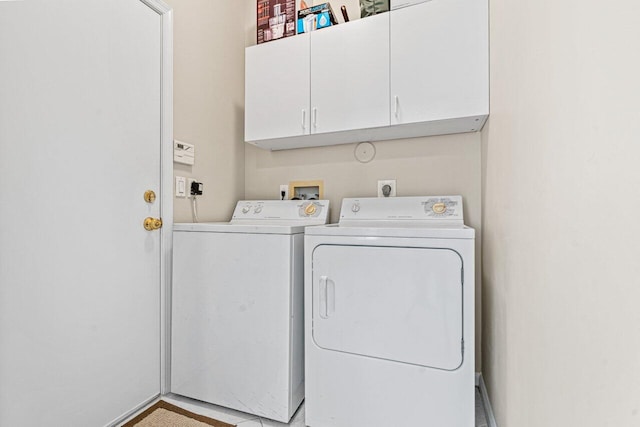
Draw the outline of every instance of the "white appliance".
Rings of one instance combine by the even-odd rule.
[[[473,427],[475,422],[474,388],[474,229],[464,226],[462,198],[458,196],[343,199],[339,224],[307,228],[305,239],[305,279],[306,425],[312,427],[386,427],[390,426]]]
[[[172,314],[172,358],[171,391],[177,394],[287,423],[304,398],[303,277],[303,243],[305,225],[326,224],[329,210],[329,201],[239,201],[229,223],[174,224],[174,248]]]

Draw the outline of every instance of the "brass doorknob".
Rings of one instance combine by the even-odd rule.
[[[163,224],[162,219],[158,218],[147,217],[144,221],[144,228],[149,231],[151,231],[156,230],[161,228]]]
[[[156,200],[156,196],[155,192],[151,190],[147,190],[144,194],[144,200],[148,203],[152,203]]]

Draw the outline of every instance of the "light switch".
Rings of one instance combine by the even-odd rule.
[[[186,177],[176,176],[175,179],[175,193],[176,197],[186,197]]]

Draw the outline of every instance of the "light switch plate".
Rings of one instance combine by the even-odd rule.
[[[176,176],[175,179],[175,193],[176,197],[186,197],[187,193],[186,192],[186,177]]]

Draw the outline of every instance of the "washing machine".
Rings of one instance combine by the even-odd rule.
[[[307,225],[326,224],[329,212],[329,201],[242,201],[238,202],[230,222],[218,223],[174,224],[173,258],[171,391],[176,394],[282,422],[288,422],[304,398],[303,259],[304,229]]]
[[[436,197],[352,198],[343,200],[339,223],[307,228],[305,238],[305,279],[306,425],[312,427],[386,427],[390,426],[473,427],[475,423],[474,296],[474,230],[464,225],[462,196]]]

